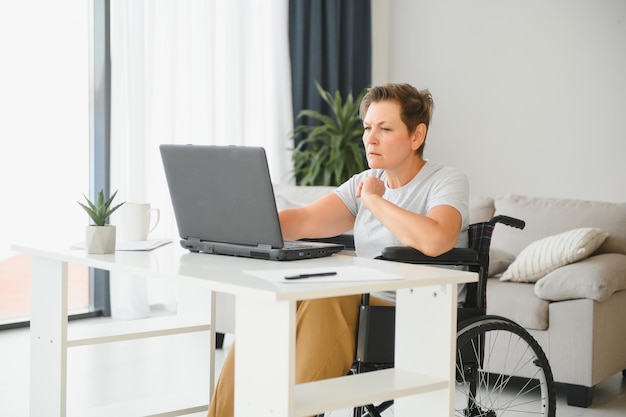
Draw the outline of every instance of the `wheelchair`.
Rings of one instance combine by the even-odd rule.
[[[555,386],[551,369],[546,356],[539,344],[523,327],[504,317],[486,314],[486,290],[489,262],[489,250],[494,227],[499,223],[521,229],[525,227],[525,222],[511,217],[499,215],[486,222],[476,223],[468,226],[469,248],[457,248],[437,257],[429,257],[414,249],[406,247],[387,247],[379,258],[392,261],[443,266],[461,266],[479,274],[478,282],[466,285],[467,292],[465,304],[457,310],[457,342],[455,388],[455,417],[487,417],[532,415],[548,417],[554,417],[556,412]],[[393,367],[395,315],[395,307],[369,305],[369,294],[363,294],[361,303],[357,339],[356,359],[348,374],[354,374]],[[349,410],[336,410],[319,416],[385,417],[392,414],[392,409],[383,415],[393,404],[393,399],[377,404],[365,404]],[[420,416],[420,411],[416,410],[415,415]]]

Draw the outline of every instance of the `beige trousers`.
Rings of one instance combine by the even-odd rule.
[[[360,299],[360,295],[302,301],[298,303],[296,318],[296,383],[303,383],[346,375],[354,361],[356,336]],[[234,413],[234,344],[223,365],[209,408],[208,417],[232,417]],[[372,297],[371,304],[383,304],[385,303]]]

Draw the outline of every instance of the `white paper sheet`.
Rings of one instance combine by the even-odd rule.
[[[322,268],[301,268],[287,269],[265,270],[245,270],[244,273],[264,279],[271,282],[280,283],[287,283],[291,284],[302,283],[308,284],[315,283],[365,281],[388,280],[393,280],[402,279],[400,276],[367,268],[351,266],[346,267]],[[325,273],[327,272],[336,272],[336,275],[304,278],[288,280],[284,277],[305,274]]]

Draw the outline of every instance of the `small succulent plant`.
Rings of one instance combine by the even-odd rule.
[[[95,204],[85,195],[83,194],[88,205],[78,202],[88,214],[96,226],[104,226],[109,216],[124,204],[125,202],[112,207],[110,207],[117,193],[117,191],[109,198],[105,200],[103,189],[97,195]]]

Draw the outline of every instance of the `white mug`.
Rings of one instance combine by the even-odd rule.
[[[150,203],[143,203],[127,202],[120,208],[121,214],[121,233],[124,240],[129,241],[146,241],[148,234],[154,230],[158,224],[160,219],[160,213],[159,209],[150,207]],[[154,224],[151,226],[151,219]],[[151,216],[154,212],[155,216]]]

